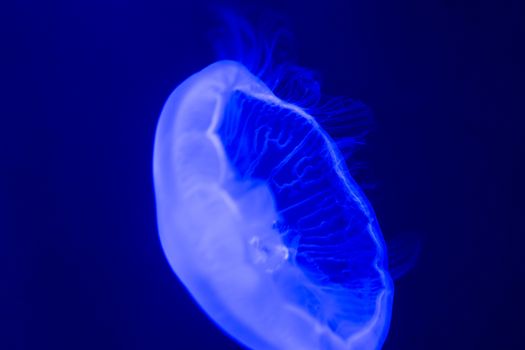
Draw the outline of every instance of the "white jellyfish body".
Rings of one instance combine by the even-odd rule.
[[[259,79],[236,61],[218,61],[192,76],[175,89],[165,104],[157,128],[154,152],[154,179],[159,230],[162,247],[173,270],[203,310],[226,332],[241,343],[253,349],[375,349],[382,347],[389,325],[393,293],[392,283],[386,268],[384,243],[372,209],[350,176],[340,153],[334,143],[313,117],[297,106],[281,100]]]

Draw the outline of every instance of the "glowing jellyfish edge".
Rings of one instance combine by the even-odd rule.
[[[388,331],[393,297],[393,284],[386,269],[385,246],[372,209],[348,172],[342,156],[330,138],[310,115],[297,106],[280,100],[261,80],[252,74],[242,65],[234,61],[219,61],[194,74],[175,89],[163,108],[156,132],[153,169],[159,233],[162,247],[173,270],[204,311],[225,331],[244,345],[254,349],[375,349],[381,347]],[[317,287],[293,264],[280,264],[289,258],[288,250],[271,226],[277,220],[274,200],[271,191],[263,183],[247,187],[234,181],[234,172],[229,163],[221,140],[217,133],[225,107],[233,92],[241,92],[258,100],[293,112],[311,123],[322,136],[331,157],[331,161],[347,195],[352,197],[369,220],[367,230],[377,249],[373,265],[382,285],[382,290],[377,293],[373,315],[361,328],[344,339],[284,294],[289,285],[300,286],[313,290]],[[283,261],[272,262],[270,270],[257,248],[261,236],[265,247],[283,253],[279,256]]]

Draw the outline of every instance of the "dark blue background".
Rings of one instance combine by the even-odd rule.
[[[156,123],[163,101],[179,82],[214,60],[207,36],[212,18],[205,2],[103,1],[16,1],[0,9],[1,112],[0,143],[1,196],[0,245],[0,349],[237,349],[237,345],[214,326],[194,304],[170,270],[157,239],[151,172],[152,145]],[[387,238],[403,232],[416,232],[424,246],[415,268],[397,283],[392,323],[385,349],[509,349],[523,347],[524,281],[525,277],[523,217],[524,139],[522,131],[524,114],[524,7],[521,1],[325,1],[261,1],[251,6],[230,2],[251,20],[266,8],[284,16],[296,38],[294,51],[299,63],[318,71],[325,92],[363,99],[374,111],[376,121],[367,146],[358,156],[368,164],[359,180],[376,185],[366,189]]]

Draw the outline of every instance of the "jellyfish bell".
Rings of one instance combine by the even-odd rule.
[[[235,61],[223,60],[209,66],[187,79],[169,97],[162,111],[156,132],[154,152],[154,179],[160,240],[165,254],[173,270],[197,302],[216,324],[241,343],[254,349],[380,349],[388,330],[394,289],[386,267],[385,246],[372,208],[349,174],[341,154],[333,141],[311,115],[297,105],[281,100],[258,78],[243,65]]]

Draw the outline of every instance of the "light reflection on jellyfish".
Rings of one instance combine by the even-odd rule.
[[[330,124],[330,118],[316,118],[316,114],[327,115],[325,111],[281,99],[267,86],[278,80],[280,86],[297,86],[303,79],[305,71],[283,74],[272,81],[264,80],[263,74],[237,61],[221,59],[193,75],[175,89],[162,110],[156,133],[154,155],[154,179],[161,244],[173,270],[203,310],[227,333],[242,344],[252,349],[374,349],[381,347],[388,331],[393,297],[393,285],[386,266],[386,248],[373,210],[347,169],[343,151],[323,127]]]

